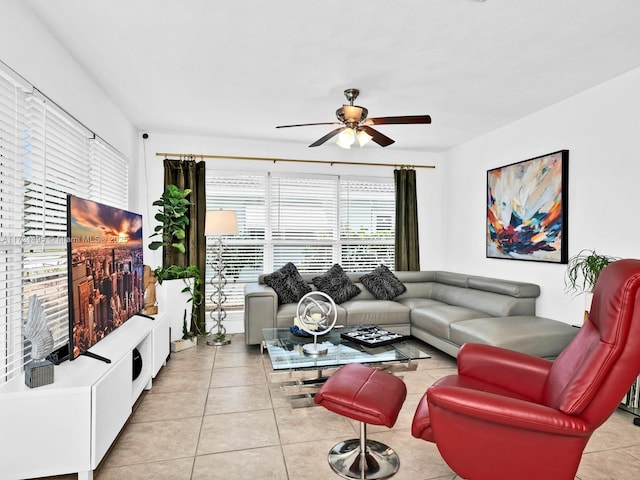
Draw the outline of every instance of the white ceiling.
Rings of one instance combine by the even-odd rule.
[[[333,121],[336,109],[346,102],[342,90],[353,86],[362,90],[356,104],[369,108],[369,117],[431,114],[432,125],[390,125],[375,127],[397,141],[386,150],[441,151],[471,139],[640,66],[640,4],[639,0],[372,0],[357,2],[322,0],[27,0],[32,10],[141,131],[294,142],[304,148],[334,127],[314,126],[275,130],[275,125]],[[382,148],[374,144],[365,148]]]

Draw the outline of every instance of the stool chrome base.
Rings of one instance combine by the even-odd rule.
[[[399,469],[400,464],[399,457],[393,449],[382,443],[374,440],[366,439],[366,424],[361,422],[361,438],[346,440],[335,445],[329,452],[328,461],[332,469],[343,478],[356,479],[383,479],[388,478],[395,474]],[[361,454],[364,449],[365,455]]]

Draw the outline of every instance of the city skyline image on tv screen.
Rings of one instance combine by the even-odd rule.
[[[69,195],[67,203],[68,221],[67,230],[68,236],[69,290],[70,304],[69,317],[70,357],[74,360],[142,309],[144,300],[143,271],[142,215]]]

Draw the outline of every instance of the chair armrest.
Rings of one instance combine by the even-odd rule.
[[[276,292],[266,284],[249,283],[244,286],[244,297],[245,303],[244,316],[245,340],[247,345],[251,345],[260,344],[263,339],[262,329],[267,328],[275,328],[278,305],[278,298]]]
[[[432,419],[432,423],[436,424],[439,408],[452,413],[506,427],[556,435],[587,437],[591,434],[587,424],[580,418],[568,415],[544,405],[482,391],[474,390],[454,386],[436,385],[427,390],[427,397]]]
[[[272,296],[277,299],[277,295],[274,289],[266,284],[256,283],[247,283],[244,287],[244,293],[246,296],[261,295],[265,295]]]
[[[495,346],[473,343],[466,343],[461,349],[457,358],[459,374],[480,380],[513,392],[539,402],[551,367],[553,363],[548,360]]]

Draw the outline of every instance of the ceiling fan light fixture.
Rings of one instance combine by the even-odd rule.
[[[356,136],[360,147],[364,147],[373,137],[370,135],[365,131],[361,129],[358,129]]]
[[[338,136],[336,144],[342,148],[346,149],[350,149],[354,143],[356,139],[356,135],[353,128],[345,128]]]
[[[361,107],[350,105],[343,105],[343,111],[344,119],[347,121],[356,123],[360,122],[361,118],[362,118],[363,108]]]
[[[370,140],[382,147],[387,147],[395,141],[370,126],[401,124],[431,124],[431,117],[426,115],[391,116],[368,118],[368,109],[354,104],[354,100],[359,96],[359,90],[352,88],[344,91],[345,96],[349,104],[344,104],[335,111],[338,122],[322,122],[276,126],[276,128],[295,127],[318,125],[333,125],[337,127],[308,146],[315,147],[322,145],[330,139],[336,138],[336,144],[342,148],[350,149],[357,139],[360,147],[364,147]]]
[[[350,149],[351,147],[351,145],[347,143],[342,142],[340,138],[338,138],[337,142],[336,140],[336,145],[344,149]]]

